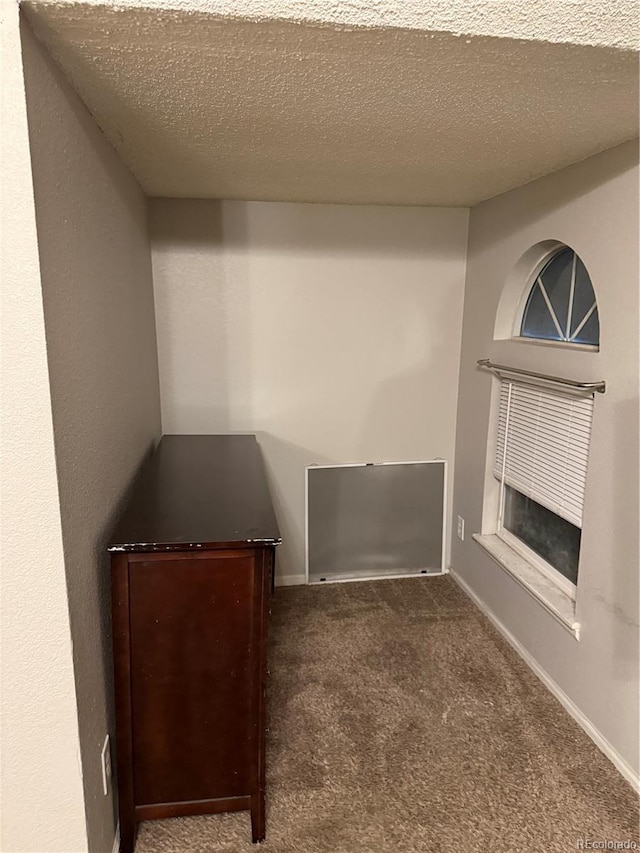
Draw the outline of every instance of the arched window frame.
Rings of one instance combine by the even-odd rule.
[[[547,250],[541,255],[537,252],[538,256],[534,265],[526,276],[513,318],[513,322],[511,338],[516,341],[535,344],[586,351],[596,352],[600,350],[599,342],[595,344],[584,343],[575,341],[528,336],[521,335],[522,326],[525,312],[532,290],[538,286],[538,278],[549,262],[557,255],[568,248],[573,254],[575,259],[582,260],[579,254],[572,246],[554,241],[549,241],[532,248],[529,252],[534,252],[544,246]],[[511,273],[522,274],[522,263],[529,253],[525,253],[521,261]],[[595,309],[599,316],[599,310],[596,291],[587,269],[588,274],[594,291]]]

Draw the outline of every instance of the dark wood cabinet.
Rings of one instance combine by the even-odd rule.
[[[273,581],[275,546],[281,541],[268,492],[259,446],[253,436],[165,436],[137,480],[129,505],[111,540],[113,627],[117,727],[117,769],[122,853],[133,852],[137,823],[142,820],[250,809],[254,843],[265,838],[265,755],[266,646],[269,599]]]

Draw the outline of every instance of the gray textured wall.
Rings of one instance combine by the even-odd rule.
[[[116,510],[145,454],[153,447],[160,434],[160,411],[151,265],[146,219],[146,200],[141,190],[104,138],[91,117],[24,24],[23,50],[53,419],[74,664],[89,850],[110,852],[116,825],[114,799],[102,793],[100,751],[106,733],[113,734],[109,572],[104,547]]]
[[[457,424],[454,512],[466,518],[466,541],[453,540],[452,565],[480,599],[569,698],[586,720],[617,754],[630,776],[638,771],[638,355],[638,142],[630,142],[480,205],[471,212]],[[477,358],[491,357],[495,362],[583,380],[606,379],[607,391],[596,397],[586,494],[576,607],[581,629],[580,642],[563,628],[471,539],[472,532],[492,532],[493,513],[483,511],[483,498],[491,492],[487,445],[490,428],[491,376],[475,367]],[[504,294],[501,310],[516,305],[527,279],[513,277],[513,268],[533,244],[553,240],[566,243],[579,253],[590,274],[598,299],[601,334],[598,353],[493,338],[499,302]],[[498,338],[505,334],[505,316],[499,322]]]

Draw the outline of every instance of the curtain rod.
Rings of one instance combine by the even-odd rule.
[[[552,383],[564,385],[582,390],[601,393],[605,393],[605,381],[589,382],[583,382],[545,374],[518,368],[493,363],[488,359],[480,359],[476,362],[478,366],[498,373],[502,372],[532,377]]]

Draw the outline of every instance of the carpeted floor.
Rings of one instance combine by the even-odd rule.
[[[579,849],[578,841],[636,841],[639,850],[637,795],[468,599],[449,578],[419,578],[277,589],[270,633],[270,726],[267,773],[267,841],[259,848],[266,853],[512,853],[565,853]],[[242,853],[258,849],[250,843],[249,813],[142,823],[135,853]]]

